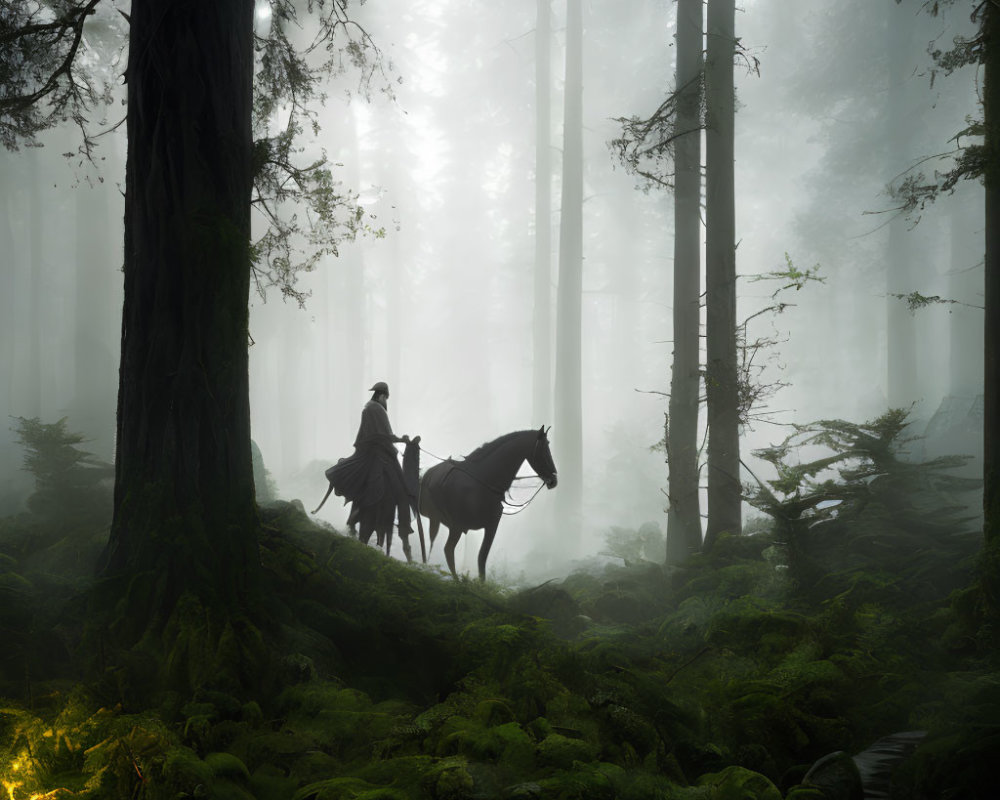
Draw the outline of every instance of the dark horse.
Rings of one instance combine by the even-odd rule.
[[[419,513],[430,520],[429,535],[431,548],[441,524],[450,530],[444,547],[447,564],[453,576],[457,578],[454,561],[454,550],[461,535],[469,530],[484,529],[485,533],[478,557],[479,578],[484,581],[486,562],[503,510],[503,501],[522,463],[526,460],[550,490],[557,485],[557,472],[552,457],[544,425],[541,429],[509,433],[481,446],[460,461],[451,459],[435,465],[425,472],[420,482]]]

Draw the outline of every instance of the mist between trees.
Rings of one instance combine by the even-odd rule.
[[[280,50],[265,41],[282,24],[291,46],[308,47],[322,31],[296,3],[255,8],[258,55],[259,90],[253,118],[259,176],[251,218],[257,268],[251,276],[249,339],[250,425],[277,496],[311,502],[324,491],[323,468],[349,452],[368,385],[383,378],[393,386],[390,413],[396,431],[420,435],[435,456],[460,455],[506,431],[548,424],[561,477],[559,492],[541,494],[530,512],[505,520],[492,559],[514,577],[530,563],[553,569],[600,551],[608,529],[657,523],[665,533],[668,482],[663,439],[675,346],[675,195],[625,168],[609,143],[622,136],[621,118],[645,119],[676,87],[677,21],[673,4],[594,1],[576,22],[562,4],[526,3],[513,9],[458,2],[353,5],[335,49],[318,48],[306,61],[322,78],[305,93],[281,96]],[[976,139],[952,140],[979,112],[974,65],[945,74],[929,54],[977,31],[963,3],[945,4],[935,17],[913,3],[859,3],[748,3],[735,14],[734,216],[735,312],[723,326],[748,320],[743,340],[770,343],[753,353],[753,381],[779,389],[741,418],[738,451],[755,473],[768,471],[752,452],[786,438],[785,425],[822,419],[871,420],[893,406],[910,409],[914,457],[980,453],[983,299],[982,188],[963,180],[931,206],[902,213],[888,188],[951,163],[923,160]],[[77,64],[93,83],[86,122],[74,117],[69,99],[59,123],[2,155],[4,270],[2,358],[8,380],[0,401],[5,416],[67,421],[98,458],[113,460],[120,349],[126,143],[123,116],[126,20],[109,1],[84,25]],[[31,490],[11,429],[3,433],[3,504],[14,511]],[[753,278],[816,265],[821,279],[771,297],[778,285]],[[913,312],[896,294],[955,300]],[[323,518],[342,526],[347,511],[332,503]],[[709,472],[702,466],[700,511],[705,515]],[[574,519],[558,538],[550,533],[554,518]],[[707,443],[703,407],[692,441]],[[696,371],[708,364],[702,327]],[[81,152],[81,123],[89,134],[90,156]],[[703,103],[693,117],[701,127],[711,112]],[[309,196],[334,207],[319,217]],[[563,226],[577,212],[577,231]]]

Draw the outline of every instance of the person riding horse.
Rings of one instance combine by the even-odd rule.
[[[365,542],[374,530],[381,539],[391,531],[394,517],[398,514],[400,536],[405,536],[412,532],[410,512],[410,501],[403,473],[394,444],[398,442],[410,443],[410,436],[396,436],[392,430],[387,411],[389,388],[386,382],[379,381],[370,388],[373,394],[362,410],[361,420],[354,445],[354,455],[341,459],[325,473],[330,485],[326,495],[313,514],[322,507],[331,491],[351,502],[348,525],[352,531],[360,524],[360,538]],[[417,444],[421,438],[417,436],[412,441]]]

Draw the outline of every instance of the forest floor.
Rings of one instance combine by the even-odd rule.
[[[920,731],[893,752],[881,781],[898,797],[994,797],[990,753],[1000,752],[1000,683],[992,634],[982,620],[973,574],[978,541],[966,533],[901,564],[897,552],[856,559],[860,544],[842,532],[788,563],[787,543],[764,525],[755,535],[722,538],[713,552],[676,569],[640,559],[525,589],[446,577],[437,569],[398,562],[310,520],[296,503],[278,502],[262,509],[261,549],[269,619],[258,627],[216,618],[195,605],[184,610],[166,653],[149,643],[105,664],[87,632],[89,569],[106,538],[106,529],[51,533],[29,513],[0,520],[0,775],[9,798],[242,798],[314,800],[460,800],[464,798],[774,798],[860,798],[857,754],[892,733]]]

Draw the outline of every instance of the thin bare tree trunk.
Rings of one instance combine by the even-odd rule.
[[[571,536],[578,537],[581,523],[582,487],[582,204],[583,181],[582,128],[582,0],[567,0],[565,99],[557,309],[557,335],[555,389],[556,416],[553,425],[553,439],[558,451],[556,462],[559,472],[558,507],[562,524]]]
[[[706,169],[706,326],[707,346],[706,389],[708,404],[708,520],[703,549],[710,550],[721,533],[741,534],[741,500],[736,322],[734,163],[734,96],[735,0],[709,0],[707,18],[706,96],[707,102]]]
[[[551,84],[550,45],[551,31],[550,0],[537,0],[537,17],[535,51],[536,68],[535,207],[534,305],[533,314],[533,419],[536,424],[551,424],[552,399],[551,306],[552,302],[551,243],[551,103],[550,98]]]
[[[887,395],[890,408],[907,408],[919,399],[917,367],[916,319],[901,300],[893,295],[908,293],[920,284],[923,265],[913,243],[913,232],[908,229],[910,222],[902,215],[898,215],[888,223],[888,240],[886,245],[887,325]],[[891,157],[888,162],[887,182],[909,167],[911,157],[913,120],[907,116],[907,80],[913,78],[907,60],[912,49],[913,9],[904,9],[901,14],[895,2],[886,0],[888,17],[887,32],[887,60],[889,88],[887,97],[886,136]]]
[[[994,611],[1000,611],[1000,362],[996,347],[1000,339],[1000,216],[1000,9],[995,2],[986,2],[983,10],[984,64],[983,95],[986,160],[985,185],[985,265],[984,384],[984,529],[987,559],[983,573],[984,586]]]
[[[702,0],[678,0],[676,35],[676,90],[678,94],[676,129],[680,136],[675,143],[673,307],[673,357],[667,430],[668,480],[667,563],[678,563],[700,550],[702,543],[699,490],[698,453],[698,419],[700,372],[701,193],[701,115],[703,54],[703,23]]]

